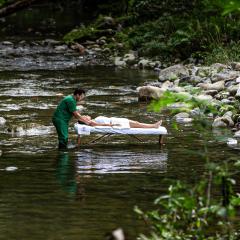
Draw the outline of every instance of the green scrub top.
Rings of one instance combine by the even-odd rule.
[[[61,119],[62,120],[67,123],[69,122],[72,117],[73,112],[77,110],[76,107],[76,102],[75,98],[71,95],[67,96],[61,101],[57,107],[57,108],[54,113],[53,118]]]

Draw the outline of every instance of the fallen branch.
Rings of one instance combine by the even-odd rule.
[[[0,18],[5,17],[9,15],[11,15],[11,14],[28,7],[33,4],[37,2],[42,2],[47,0],[18,0],[20,1],[13,2],[4,7],[0,9]]]

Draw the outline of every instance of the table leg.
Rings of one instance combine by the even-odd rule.
[[[80,135],[79,134],[77,138],[77,142],[78,148],[81,144],[81,142]]]
[[[159,135],[159,144],[162,145],[163,145],[163,135]]]

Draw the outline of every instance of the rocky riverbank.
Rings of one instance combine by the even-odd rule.
[[[218,112],[217,114],[210,114],[207,116],[212,118],[212,128],[225,127],[231,127],[235,132],[234,137],[240,137],[239,124],[240,126],[240,110],[239,106],[240,92],[240,63],[234,62],[228,65],[217,63],[210,66],[196,66],[191,64],[187,65],[179,64],[160,70],[158,79],[153,82],[146,82],[146,85],[138,88],[139,99],[144,101],[151,99],[160,99],[166,91],[180,93],[186,96],[190,99],[193,99],[205,101],[213,105],[217,108]],[[184,112],[179,113],[175,116],[176,120],[183,122],[189,122],[195,116],[199,109],[188,109]]]
[[[154,61],[150,59],[139,58],[136,52],[132,51],[122,56],[118,56],[116,51],[112,52],[109,48],[106,47],[107,39],[103,36],[95,41],[86,41],[84,45],[77,43],[67,45],[62,42],[51,39],[31,42],[22,41],[17,43],[6,41],[0,43],[0,56],[1,54],[0,70],[4,70],[13,68],[14,70],[49,69],[60,69],[75,68],[82,65],[95,65],[114,66],[118,68],[123,68],[146,69],[157,71],[159,75],[155,82],[146,82],[144,86],[140,86],[137,90],[140,101],[147,101],[151,99],[160,99],[163,94],[167,91],[181,93],[190,97],[211,102],[218,107],[218,115],[212,116],[213,120],[212,127],[229,127],[236,131],[235,136],[240,137],[240,131],[237,131],[240,124],[240,110],[239,106],[240,92],[240,63],[234,62],[227,65],[216,63],[210,66],[204,66],[192,64],[178,64],[168,67],[159,61]],[[175,117],[177,121],[185,122],[189,122],[198,109],[189,109],[188,111],[180,113]],[[5,124],[1,118],[1,125]]]

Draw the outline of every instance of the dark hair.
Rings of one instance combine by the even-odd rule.
[[[79,95],[85,94],[85,90],[81,88],[77,88],[76,90],[75,88],[74,95],[80,94]]]
[[[79,120],[78,119],[78,124],[82,124],[87,125],[86,123]]]

